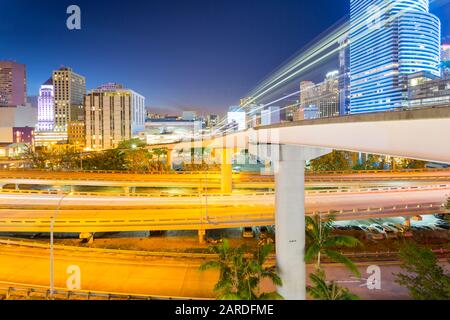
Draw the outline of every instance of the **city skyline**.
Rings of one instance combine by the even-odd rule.
[[[178,1],[165,4],[160,1],[152,1],[152,6],[138,1],[133,8],[121,8],[116,0],[106,6],[104,1],[89,2],[77,1],[82,11],[82,31],[68,31],[65,26],[67,1],[59,1],[57,5],[46,1],[35,4],[24,1],[6,1],[5,8],[0,14],[4,24],[0,29],[0,35],[3,39],[0,54],[0,59],[17,61],[27,65],[28,95],[37,97],[40,85],[51,76],[51,71],[57,69],[62,65],[68,66],[86,76],[88,89],[95,88],[103,83],[112,82],[124,83],[138,90],[147,97],[149,106],[166,107],[169,113],[195,107],[217,113],[223,112],[251,90],[253,85],[264,78],[271,70],[347,13],[348,9],[347,1],[343,1],[342,5],[331,4],[336,10],[321,11],[320,7],[330,5],[330,1],[322,0],[313,4],[296,3],[296,1],[286,1],[284,6],[278,6],[278,1],[218,1],[210,2],[200,1],[186,5]],[[128,44],[135,43],[135,49],[130,52],[115,49],[111,52],[112,43],[115,39],[110,33],[115,33],[119,39],[125,37]],[[114,25],[108,24],[108,20],[96,19],[100,10],[105,14],[105,10],[118,22]],[[140,17],[126,26],[122,13],[123,9],[127,15]],[[125,58],[131,61],[130,66],[121,65]],[[39,23],[35,26],[33,16],[39,17]],[[252,12],[252,18],[246,18],[245,12]],[[98,55],[90,54],[92,46]],[[172,25],[166,23],[168,19],[175,21]],[[181,10],[171,10],[173,4]],[[258,63],[254,58],[255,54],[259,59]],[[237,74],[243,69],[245,74]],[[97,37],[105,41],[96,41]]]
[[[322,300],[450,300],[450,48],[449,37],[450,0],[164,0],[89,0],[72,3],[65,0],[2,0],[0,34],[0,94],[0,300],[148,300],[158,308],[158,301],[167,300],[177,306],[172,315],[211,318],[270,315],[275,319],[283,319],[275,300],[301,301]],[[212,299],[230,302],[210,307]],[[189,307],[184,300],[194,301],[199,307]]]

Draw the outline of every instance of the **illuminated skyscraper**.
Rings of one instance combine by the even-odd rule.
[[[354,114],[361,113],[393,110],[402,106],[402,98],[401,77],[410,74],[423,71],[439,76],[440,54],[440,20],[429,12],[429,0],[350,0],[351,7],[350,50],[350,69],[351,73],[350,88],[350,113]]]
[[[118,84],[106,84],[91,92],[85,97],[85,105],[86,147],[90,149],[99,150],[109,149],[117,147],[120,142],[134,138],[141,132],[145,130],[145,98],[132,90],[123,88],[123,86]]]
[[[42,132],[46,132],[53,131],[54,125],[54,90],[53,83],[52,79],[47,80],[41,87],[39,92],[38,105],[38,118],[37,131]]]
[[[80,144],[84,143],[84,112],[83,101],[86,90],[86,82],[84,77],[77,74],[71,69],[66,67],[63,67],[53,72],[54,99],[55,107],[55,122],[54,131],[68,136],[69,143]]]
[[[25,65],[14,62],[8,61],[0,61],[0,107],[15,106],[22,105],[22,106],[26,104],[26,69]]]

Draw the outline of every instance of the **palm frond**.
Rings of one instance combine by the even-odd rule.
[[[329,258],[334,262],[340,263],[344,265],[353,273],[357,276],[359,277],[361,276],[360,272],[357,267],[351,260],[340,253],[336,251],[332,250],[324,250],[324,252],[328,258]]]

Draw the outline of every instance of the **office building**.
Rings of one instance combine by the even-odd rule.
[[[25,65],[10,61],[0,61],[0,107],[17,106],[26,104],[26,69]]]
[[[183,111],[182,116],[182,120],[187,121],[195,121],[197,118],[197,113],[194,111]]]
[[[207,124],[206,124],[208,128],[212,128],[218,125],[219,121],[219,116],[217,115],[209,114],[207,117]]]
[[[261,125],[264,126],[276,124],[279,124],[281,121],[281,116],[280,107],[274,106],[270,106],[261,111]]]
[[[326,77],[322,83],[316,84],[310,81],[302,81],[300,85],[300,109],[304,111],[295,115],[295,120],[305,119],[324,118],[337,116],[340,114],[339,107],[339,71],[334,71],[327,73]]]
[[[450,76],[450,45],[448,44],[444,44],[443,46],[442,44],[441,54],[441,58],[442,62],[441,67],[442,65],[442,77],[447,78],[449,78]]]
[[[54,130],[58,135],[65,136],[70,144],[79,145],[83,144],[85,139],[84,134],[84,110],[83,101],[86,90],[86,81],[84,77],[74,72],[71,68],[65,67],[61,67],[60,69],[53,72],[53,76],[52,78],[54,90]]]
[[[402,93],[401,78],[409,74],[424,71],[440,76],[440,20],[429,12],[429,0],[350,0],[350,68],[351,72],[350,85],[350,113],[355,114],[361,113],[394,110],[402,107]]]
[[[406,82],[405,89],[405,107],[411,108],[426,107],[450,106],[450,78],[441,78],[426,72],[422,72],[410,75],[403,80]]]
[[[134,91],[117,84],[107,84],[89,93],[85,98],[85,110],[86,148],[93,150],[102,150],[114,148],[118,146],[120,142],[132,139],[145,130],[145,98]]]
[[[54,107],[55,109],[54,100],[54,91],[53,82],[51,78],[43,84],[40,88],[38,100],[38,123],[36,129],[39,132],[48,132],[53,131],[54,127]]]
[[[348,114],[350,110],[350,57],[349,42],[348,35],[339,40],[339,78],[338,82],[339,92],[339,114],[342,116]]]
[[[245,111],[241,108],[237,106],[233,106],[229,108],[229,112],[227,114],[227,119],[228,129],[231,131],[242,131],[247,129],[247,115]]]

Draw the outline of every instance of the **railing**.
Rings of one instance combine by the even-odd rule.
[[[53,292],[53,299],[58,300],[68,300],[72,299],[77,300],[89,300],[93,299],[112,300],[210,300],[208,299],[181,297],[170,297],[153,295],[118,293],[112,293],[99,291],[77,290],[71,290],[56,288]],[[14,297],[18,297],[28,299],[38,298],[45,299],[50,299],[50,291],[49,287],[27,284],[22,284],[6,282],[0,282],[0,295],[3,295],[6,299],[10,299]]]
[[[385,174],[408,173],[427,173],[442,172],[446,172],[450,173],[450,169],[446,168],[432,168],[428,169],[424,168],[425,169],[409,169],[387,170],[352,170],[330,171],[307,171],[306,174],[309,175],[330,175],[361,174],[380,174],[385,173]]]
[[[237,193],[227,194],[217,193],[213,193],[197,192],[186,194],[173,194],[161,192],[162,193],[119,193],[97,192],[71,192],[71,196],[106,197],[116,197],[139,198],[156,198],[154,197],[163,198],[194,198],[203,197],[207,196],[212,198],[217,197],[224,198],[241,197],[273,196],[275,194],[272,192],[259,192]],[[60,195],[65,194],[60,191],[52,190],[18,190],[0,189],[0,194],[12,194],[35,195]]]
[[[124,218],[109,216],[100,210],[98,216],[90,218],[85,218],[74,216],[74,218],[62,217],[56,220],[55,232],[69,233],[90,232],[144,231],[163,230],[204,230],[271,225],[275,224],[274,206],[253,207],[243,210],[246,213],[234,212],[228,208],[223,208],[223,213],[210,211],[206,220],[204,211],[200,210],[196,213],[182,214],[182,209],[179,209],[179,213],[171,215],[167,214],[154,215],[142,216],[142,213],[134,217],[131,213]],[[319,215],[325,217],[333,214],[337,220],[352,220],[365,219],[369,217],[413,216],[415,215],[445,213],[442,203],[429,203],[427,204],[414,204],[385,207],[374,207],[334,210],[315,210],[307,211],[306,215]],[[0,220],[0,230],[4,232],[49,232],[50,220],[46,217],[39,218],[27,217],[20,218],[3,216]],[[83,213],[87,210],[79,210]]]
[[[154,171],[150,172],[119,170],[74,170],[70,171],[60,170],[40,169],[32,168],[2,168],[0,171],[15,172],[13,171],[24,172],[34,171],[36,172],[59,173],[82,173],[105,174],[119,174],[128,175],[132,174],[147,175],[166,175],[170,174],[177,175],[196,175],[205,174],[205,171],[164,171],[160,172]],[[325,175],[335,175],[380,174],[423,173],[433,173],[446,172],[450,173],[450,169],[446,168],[431,168],[427,169],[409,169],[387,170],[349,170],[327,171],[305,171],[308,176],[314,175],[316,176]],[[236,175],[258,175],[258,173],[239,172],[241,173],[233,173]],[[208,171],[208,174],[220,174],[220,171]]]
[[[238,197],[273,196],[274,192],[256,192],[234,193],[230,194],[214,193],[196,192],[188,194],[173,194],[165,192],[155,193],[137,193],[129,191],[131,192],[113,193],[109,192],[71,192],[71,194],[75,196],[108,197],[149,198],[157,197],[162,198],[193,198],[209,196],[210,197]],[[346,189],[309,190],[304,193],[309,196],[314,195],[343,194],[375,193],[392,192],[419,191],[424,191],[443,190],[450,189],[450,184],[440,184],[442,185],[428,186],[393,187],[378,187],[368,188]],[[30,194],[43,195],[57,195],[61,194],[61,191],[51,190],[22,190],[0,189],[0,194],[22,194],[26,195]]]

